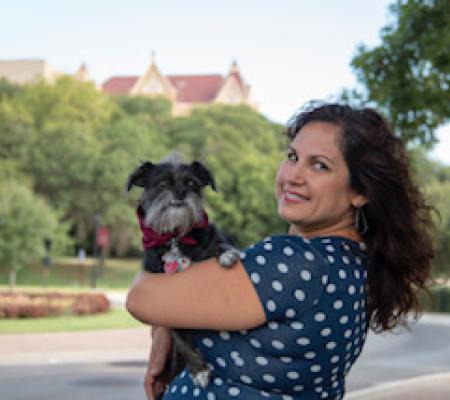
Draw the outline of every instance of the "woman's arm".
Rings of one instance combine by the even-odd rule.
[[[142,272],[137,277],[127,296],[126,306],[129,312],[137,319],[148,324],[177,328],[238,330],[252,328],[263,324],[266,320],[264,310],[254,287],[241,262],[237,262],[231,269],[222,268],[214,258],[198,263],[182,272],[171,275],[157,274]]]

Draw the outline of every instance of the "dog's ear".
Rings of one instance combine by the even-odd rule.
[[[126,190],[129,191],[131,190],[132,186],[135,186],[144,187],[145,185],[147,173],[148,175],[154,167],[154,166],[155,165],[150,162],[144,162],[134,171],[129,175],[126,187]]]
[[[191,165],[192,170],[194,174],[200,181],[204,186],[209,185],[211,186],[214,191],[216,191],[216,188],[213,176],[211,172],[201,163],[198,161],[194,161]]]

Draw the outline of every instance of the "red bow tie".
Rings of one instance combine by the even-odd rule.
[[[139,225],[143,235],[142,242],[145,249],[150,248],[161,246],[170,242],[172,238],[178,238],[179,242],[190,245],[197,245],[197,240],[187,234],[182,237],[178,237],[178,234],[175,232],[170,232],[161,234],[155,231],[151,228],[145,225],[144,219],[145,213],[141,206],[138,206],[137,210],[137,214]],[[195,224],[193,228],[203,228],[207,227],[209,223],[207,214],[204,210],[203,214],[203,218],[199,223]]]

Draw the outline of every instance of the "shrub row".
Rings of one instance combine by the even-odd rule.
[[[71,294],[56,292],[29,292],[7,291],[5,292],[0,292],[0,318],[33,318],[63,315],[87,315],[108,312],[111,306],[109,301],[105,295],[101,293],[93,293]]]

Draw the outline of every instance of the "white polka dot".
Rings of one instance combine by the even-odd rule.
[[[232,359],[238,358],[240,356],[239,353],[240,352],[235,351],[231,351],[230,356]]]
[[[304,326],[303,323],[297,321],[290,323],[290,327],[295,330],[299,330],[303,329]]]
[[[239,388],[235,387],[230,387],[228,391],[229,395],[234,397],[239,395],[240,393],[240,392]]]
[[[322,278],[322,284],[325,285],[328,283],[328,275],[323,275]]]
[[[177,389],[177,385],[173,385],[170,390],[171,393],[175,393]]]
[[[285,313],[286,318],[291,318],[295,317],[296,313],[294,309],[290,308],[288,308]]]
[[[349,329],[345,331],[344,336],[344,337],[348,339],[349,338],[350,338],[352,334],[352,330]]]
[[[323,378],[319,377],[318,377],[314,379],[314,383],[316,384],[320,384],[323,380]]]
[[[217,364],[222,367],[225,368],[227,365],[226,361],[221,357],[217,357],[216,360]]]
[[[350,262],[349,258],[348,257],[344,255],[343,257],[342,255],[342,260],[345,264],[349,264]]]
[[[354,285],[350,285],[348,288],[348,293],[351,295],[355,294],[356,290],[356,289]]]
[[[312,261],[315,259],[314,254],[310,251],[305,251],[304,254],[304,256],[307,260]]]
[[[304,355],[305,358],[308,359],[314,359],[316,357],[316,353],[314,352],[306,352]]]
[[[195,389],[194,387],[193,394],[195,397],[198,397],[200,393],[200,390],[197,386]]]
[[[283,290],[283,286],[282,285],[278,280],[276,280],[272,282],[272,287],[275,291],[280,292]]]
[[[335,261],[333,256],[329,255],[327,255],[328,262],[330,263],[334,263],[334,261]]]
[[[314,390],[316,393],[321,393],[323,392],[323,388],[319,386],[317,387],[315,387]]]
[[[335,252],[335,250],[334,246],[330,245],[328,245],[325,247],[328,252]]]
[[[293,357],[283,356],[279,358],[281,362],[282,361],[284,363],[291,363],[293,359],[291,358]]]
[[[181,378],[184,378],[186,375],[187,371],[185,370],[183,370],[180,375]]]
[[[264,247],[265,250],[270,251],[273,249],[273,246],[271,242],[266,242],[263,247]]]
[[[306,296],[304,292],[300,289],[296,289],[298,290],[295,290],[294,295],[298,301],[304,301]]]
[[[248,331],[245,329],[241,330],[238,332],[242,335],[247,335]]]
[[[264,391],[260,391],[260,394],[264,397],[270,397],[270,394],[268,392]]]
[[[324,338],[325,337],[329,336],[332,332],[331,328],[325,328],[321,330],[321,334]]]
[[[282,400],[293,400],[293,397],[289,395],[283,394],[282,395]]]
[[[202,341],[202,342],[205,346],[210,348],[213,347],[214,343],[213,342],[210,338],[204,338]]]
[[[259,274],[255,272],[252,272],[250,276],[251,279],[253,283],[258,284],[259,284],[261,279]]]
[[[349,321],[349,317],[346,315],[342,315],[344,316],[340,317],[339,321],[341,324],[345,324]]]
[[[307,270],[303,270],[300,272],[300,276],[303,280],[308,281],[310,281],[312,276],[311,277],[311,272]]]
[[[354,270],[354,276],[356,279],[360,279],[360,272],[358,270]]]
[[[273,312],[276,310],[276,303],[272,300],[268,300],[266,304],[266,306],[268,310],[268,311]]]
[[[297,343],[302,346],[306,346],[310,344],[310,342],[309,338],[303,337],[301,337],[297,339]]]
[[[261,344],[257,339],[253,338],[250,339],[250,343],[253,347],[257,348],[261,348]]]
[[[188,387],[185,385],[183,385],[180,391],[181,391],[182,394],[186,394],[188,390]]]
[[[341,279],[345,279],[347,278],[347,274],[346,273],[343,269],[339,269],[339,273],[338,271],[339,276]]]
[[[223,381],[220,377],[216,377],[214,380],[214,383],[218,386],[219,386],[223,385]]]
[[[240,375],[240,380],[245,383],[247,384],[251,384],[253,382],[251,378],[250,377],[246,375],[242,375],[241,377]]]
[[[367,248],[366,244],[362,242],[361,243],[360,241],[359,246],[361,250],[366,250]]]
[[[268,365],[268,359],[262,356],[257,356],[255,359],[257,364],[261,365],[262,366]]]
[[[207,396],[207,400],[215,400],[216,398],[215,394],[211,392],[208,392]]]
[[[294,253],[293,249],[290,247],[288,246],[283,248],[283,253],[288,256],[292,256]]]
[[[305,386],[299,385],[297,385],[293,387],[293,391],[298,392],[303,391],[304,387]]]
[[[279,328],[279,324],[275,321],[271,321],[268,323],[268,327],[272,330],[275,330]]]
[[[361,258],[357,256],[356,255],[355,260],[357,264],[357,265],[361,265],[362,263]]]
[[[287,372],[286,376],[290,379],[294,380],[299,378],[300,376],[300,374],[296,371],[290,371],[288,372]]]
[[[323,312],[319,312],[315,314],[314,318],[316,322],[322,322],[326,319],[326,315]]]
[[[236,366],[241,367],[245,365],[243,364],[245,364],[243,359],[239,357],[235,359],[234,362]]]
[[[333,355],[335,356],[331,357],[330,362],[334,364],[338,363],[339,361],[339,356],[337,355]]]
[[[332,284],[328,284],[326,288],[327,293],[331,294],[335,292],[336,290],[336,285]]]
[[[278,271],[282,273],[286,273],[290,270],[289,269],[287,265],[283,263],[279,263],[277,266]]]
[[[225,331],[220,331],[219,336],[220,334],[220,337],[224,340],[229,340],[231,336],[229,332]]]
[[[263,380],[268,383],[274,383],[275,381],[275,377],[273,375],[269,374],[264,374],[262,377]]]
[[[336,348],[337,345],[336,342],[329,342],[326,344],[326,348],[329,350],[332,350]]]
[[[310,369],[312,373],[313,372],[320,372],[321,370],[321,366],[317,364],[313,364],[315,365],[312,365]]]
[[[273,340],[272,343],[272,345],[275,349],[280,350],[284,349],[285,346],[284,345],[281,341],[277,340]]]
[[[259,254],[256,258],[256,262],[260,265],[265,265],[266,263],[266,258],[264,256],[260,255]]]
[[[333,308],[336,310],[338,310],[342,308],[343,306],[343,301],[341,300],[336,300],[333,304]]]

